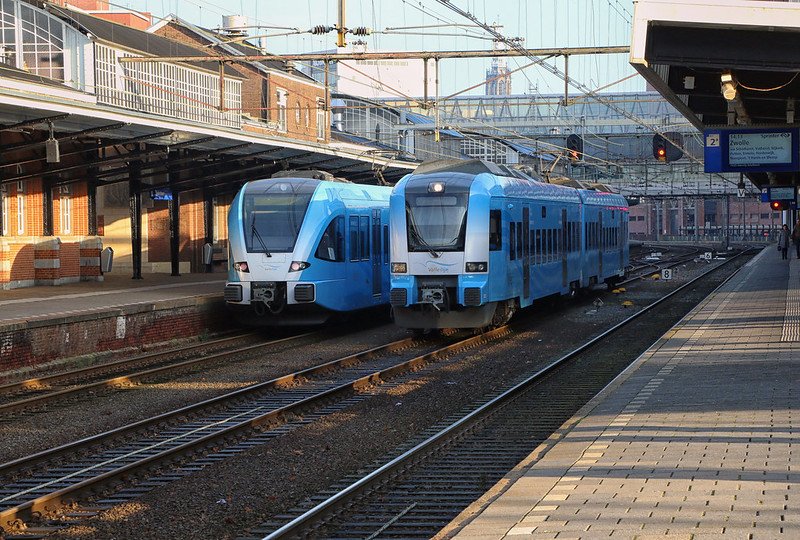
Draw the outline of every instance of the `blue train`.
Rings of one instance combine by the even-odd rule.
[[[272,178],[247,182],[232,201],[228,217],[229,239],[229,270],[224,295],[227,305],[243,324],[257,326],[321,324],[334,315],[389,304],[389,240],[388,217],[391,188],[353,184],[318,171],[288,171]]]
[[[413,329],[455,328],[475,328],[505,324],[518,309],[528,307],[534,300],[552,295],[565,294],[603,282],[612,285],[624,277],[629,260],[627,201],[619,195],[542,183],[516,170],[477,160],[424,165],[397,183],[391,195],[391,301],[395,322],[400,326]]]

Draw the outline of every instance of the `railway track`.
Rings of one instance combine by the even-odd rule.
[[[433,538],[467,507],[565,423],[581,407],[628,365],[638,354],[631,355],[630,347],[637,342],[640,325],[630,325],[635,320],[659,315],[671,301],[682,302],[698,282],[738,258],[735,256],[709,270],[600,335],[514,384],[498,395],[487,397],[469,412],[435,426],[415,444],[377,469],[361,477],[350,478],[336,489],[318,495],[312,500],[314,507],[300,507],[253,530],[247,538],[270,539],[304,537],[368,538]]]
[[[634,274],[617,285],[625,285],[650,276],[654,270],[659,271],[665,268],[673,268],[679,265],[694,260],[701,251],[701,248],[697,247],[681,246],[681,249],[685,249],[688,253],[682,253],[656,261],[647,261],[643,258],[637,259],[637,264],[632,265],[629,273]],[[653,270],[645,270],[649,268]]]
[[[241,334],[176,349],[156,352],[52,375],[28,379],[0,386],[0,415],[10,418],[24,411],[40,409],[53,402],[80,397],[104,389],[113,389],[130,386],[156,377],[186,372],[211,365],[236,360],[243,354],[268,347],[289,348],[322,336],[323,331],[315,331],[273,340],[265,341],[252,333]],[[237,346],[238,342],[258,339],[257,344]],[[208,353],[222,348],[228,348],[221,352]]]
[[[125,479],[154,477],[154,470],[182,461],[191,462],[184,470],[191,472],[209,463],[288,431],[321,415],[350,406],[358,391],[466,349],[507,335],[511,330],[506,326],[481,335],[465,337],[454,334],[445,338],[446,344],[422,343],[407,338],[294,373],[53,449],[0,465],[0,525],[8,536],[14,530],[26,536],[27,521],[60,509],[85,496],[114,490]],[[160,480],[150,480],[98,503],[101,507],[134,497],[158,484]],[[65,524],[47,522],[33,532],[46,534]],[[409,358],[406,349],[434,348]],[[162,477],[164,483],[177,477],[173,472]],[[96,509],[80,515],[91,515]]]

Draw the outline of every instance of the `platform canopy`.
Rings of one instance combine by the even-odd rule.
[[[289,169],[322,169],[355,182],[374,183],[379,181],[394,182],[413,170],[418,164],[395,159],[393,155],[368,148],[342,148],[332,145],[306,142],[155,116],[143,113],[60,99],[62,93],[75,93],[53,84],[51,95],[25,93],[0,87],[0,130],[20,132],[28,141],[0,146],[0,184],[47,176],[53,185],[66,184],[85,179],[90,175],[101,185],[129,180],[129,162],[138,162],[144,189],[167,187],[181,191],[202,188],[218,193],[235,192],[244,181],[270,176],[274,172]],[[60,148],[59,163],[47,163],[44,149],[50,136],[58,141]]]
[[[729,0],[641,0],[637,3],[634,18],[630,61],[640,74],[692,123],[699,129],[721,126],[784,126],[796,123],[795,108],[800,105],[800,4],[779,1]],[[748,173],[749,178],[758,186],[769,183],[796,184],[798,172],[786,173]]]

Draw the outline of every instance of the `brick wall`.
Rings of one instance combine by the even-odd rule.
[[[81,281],[102,281],[103,277],[100,268],[100,256],[103,248],[101,239],[97,237],[91,237],[79,241],[79,248],[80,268],[79,272]]]
[[[165,302],[160,305],[135,306],[100,314],[87,314],[77,315],[60,322],[31,320],[0,326],[0,372],[40,364],[58,359],[94,354],[197,336],[210,332],[217,332],[230,328],[223,300],[216,295],[212,297],[189,298],[178,301]]]
[[[100,252],[102,248],[102,241],[96,237],[83,238],[77,237],[68,238],[64,241],[58,237],[19,237],[0,238],[0,289],[8,289],[41,285],[58,285],[86,280],[99,281],[103,279],[100,270]]]

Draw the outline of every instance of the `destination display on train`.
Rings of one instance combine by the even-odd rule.
[[[730,166],[738,167],[751,165],[752,166],[776,164],[792,164],[792,137],[789,131],[770,133],[730,133],[728,143],[728,162]]]
[[[737,127],[728,128],[712,128],[704,130],[704,169],[706,173],[725,172],[800,172],[800,131],[793,127],[763,128]]]

